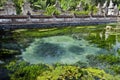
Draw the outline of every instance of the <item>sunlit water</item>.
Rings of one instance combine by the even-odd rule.
[[[93,44],[89,44],[85,39],[79,39],[81,40],[75,39],[71,36],[51,36],[53,37],[48,37],[36,39],[35,40],[33,43],[31,43],[29,47],[27,47],[25,51],[24,50],[22,56],[24,60],[31,63],[32,64],[44,63],[51,64],[55,63],[72,64],[78,62],[78,61],[87,63],[87,61],[86,56],[92,54],[99,54],[101,52],[106,52],[108,51],[97,47]]]

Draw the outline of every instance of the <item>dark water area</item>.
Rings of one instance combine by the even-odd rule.
[[[4,80],[9,79],[8,73],[12,73],[5,66],[12,62],[14,62],[18,63],[23,62],[23,61],[33,65],[40,64],[45,64],[52,65],[57,63],[71,65],[75,65],[83,67],[95,67],[100,69],[104,69],[106,72],[111,73],[115,70],[114,69],[113,65],[116,65],[118,68],[120,65],[120,30],[119,26],[113,25],[108,25],[110,26],[104,25],[100,25],[96,26],[81,26],[62,28],[42,29],[26,29],[6,30],[1,30],[0,38],[1,36],[0,43],[0,75],[6,74],[5,75],[0,77],[0,80],[2,79]],[[113,71],[109,69],[108,70],[108,66],[112,67]],[[116,71],[119,73],[120,71]]]

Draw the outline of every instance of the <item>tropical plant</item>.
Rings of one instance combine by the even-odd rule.
[[[21,14],[22,10],[22,7],[24,0],[13,0],[13,1],[15,5],[17,14]]]
[[[41,10],[39,9],[45,10],[46,6],[46,1],[44,0],[37,0],[33,2],[30,1],[32,5],[30,6],[35,10]]]
[[[58,11],[57,8],[54,6],[48,6],[46,9],[46,14],[49,15],[54,15],[52,14],[59,15],[60,13],[59,9]]]

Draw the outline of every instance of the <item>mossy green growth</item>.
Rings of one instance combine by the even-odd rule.
[[[17,14],[21,14],[22,10],[22,6],[24,2],[24,0],[17,0],[19,1],[14,0],[13,1],[15,5]]]
[[[113,75],[107,73],[103,70],[101,70],[97,68],[88,67],[86,68],[82,68],[77,66],[69,65],[64,65],[60,64],[55,66],[56,65],[35,64],[31,64],[24,62],[11,62],[5,67],[11,72],[10,75],[10,79],[13,80],[29,80],[27,79],[32,80],[119,80],[120,78],[120,76],[118,75],[113,76]],[[116,70],[115,66],[114,69],[115,70]],[[118,67],[117,70],[119,69]]]
[[[89,13],[89,11],[74,11],[74,14],[79,15],[88,15]]]
[[[104,70],[101,70],[93,68],[88,68],[83,70],[87,71],[90,75],[91,75],[100,79],[103,79],[111,75],[107,74],[106,74]]]
[[[37,80],[97,80],[95,79],[104,80],[102,79],[107,80],[112,80],[115,78],[111,75],[106,73],[102,70],[91,68],[86,68],[86,69],[74,66],[58,66],[54,68],[49,71],[46,71],[41,74],[39,74],[41,75],[37,77]],[[116,79],[117,80],[119,80],[118,76]]]
[[[101,55],[98,55],[97,58],[99,60],[102,62],[106,62],[112,65],[115,64],[116,64],[120,63],[120,57],[119,56],[115,56],[110,54],[104,55],[105,54]]]
[[[79,76],[81,76],[81,73],[78,72],[78,68],[77,67],[69,66],[65,67],[67,66],[59,66],[54,69],[54,67],[52,70],[43,72],[41,76],[38,76],[37,80],[45,80],[49,79],[54,80],[61,79],[59,80],[66,79],[68,78],[69,79],[74,79],[72,78],[78,79]]]
[[[36,64],[31,64],[24,62],[10,62],[7,66],[6,64],[6,68],[12,73],[9,74],[10,78],[10,80],[36,80],[36,77],[40,74],[46,70],[48,70],[49,67],[43,64],[36,65],[38,64],[34,65]]]
[[[118,53],[120,56],[120,49],[118,49]]]
[[[88,38],[86,39],[91,41],[90,42],[90,43],[95,44],[99,47],[102,48],[104,48],[108,50],[112,49],[112,45],[114,45],[116,41],[116,39],[115,35],[109,35],[108,39],[107,37],[106,39],[105,32],[106,31],[101,32],[101,30],[97,32],[97,29],[96,32],[92,32],[90,33]],[[101,33],[102,36],[100,36]],[[94,34],[94,35],[93,36],[93,34]]]
[[[54,6],[48,6],[46,9],[46,13],[44,14],[49,15],[53,15],[51,14],[59,15],[61,12]]]
[[[14,55],[16,55],[20,53],[18,50],[5,49],[0,49],[0,59],[4,59],[10,57]]]
[[[116,74],[120,74],[120,65],[114,65],[110,67]]]
[[[70,27],[64,27],[56,28],[52,28],[38,29],[17,29],[13,31],[12,30],[13,36],[14,38],[18,37],[16,38],[21,38],[24,37],[22,38],[29,37],[42,37],[51,36],[62,35],[75,33],[79,33],[80,31],[80,33],[89,32],[91,28],[92,29],[95,29],[97,27],[95,26],[80,26],[74,27],[68,26]]]

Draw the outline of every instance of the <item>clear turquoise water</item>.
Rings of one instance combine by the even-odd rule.
[[[109,53],[113,53],[117,54],[117,52],[116,52],[120,47],[120,43],[117,39],[116,41],[116,34],[113,34],[113,32],[108,31],[103,32],[104,29],[98,32],[97,31],[93,33],[92,32],[88,34],[89,33],[84,33],[80,34],[80,33],[68,35],[56,36],[46,37],[40,38],[36,38],[25,50],[24,52],[23,50],[22,56],[24,60],[31,63],[32,64],[45,63],[50,64],[57,63],[68,64],[72,64],[76,63],[80,61],[81,62],[88,63],[86,56],[91,55],[98,55],[102,53],[109,54]],[[85,37],[89,38],[91,39],[86,39]],[[102,47],[100,46],[102,43]],[[93,36],[92,37],[92,38],[89,37]]]

